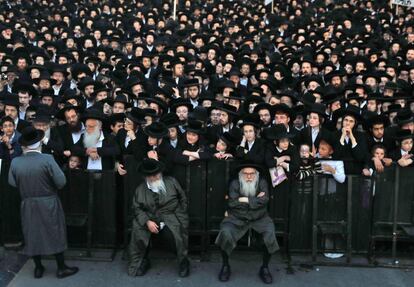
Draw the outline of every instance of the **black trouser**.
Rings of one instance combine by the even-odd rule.
[[[174,237],[170,229],[166,226],[163,226],[165,227],[156,234],[152,233],[151,235],[150,242],[147,247],[145,253],[144,258],[147,258],[151,247],[152,243],[154,243],[159,246],[164,246],[166,250],[167,250],[176,254],[176,246]]]
[[[66,265],[65,265],[63,252],[55,254],[54,254],[56,261],[58,269],[61,270],[66,268]],[[41,259],[41,255],[35,255],[37,256],[33,256],[33,260],[35,264],[35,267],[38,268],[42,267]]]

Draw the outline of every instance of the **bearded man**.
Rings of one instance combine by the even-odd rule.
[[[65,121],[65,124],[58,127],[57,128],[59,132],[61,139],[63,143],[63,150],[62,157],[67,161],[71,155],[71,150],[74,145],[78,143],[84,131],[84,126],[80,119],[80,113],[81,109],[80,106],[75,106],[70,104],[66,104],[57,114],[56,117],[60,119]]]
[[[163,163],[154,159],[144,159],[140,165],[138,171],[145,177],[145,181],[138,186],[135,193],[132,209],[134,217],[130,244],[129,247],[129,255],[128,274],[131,276],[144,276],[150,267],[150,262],[148,257],[151,240],[161,239],[163,243],[175,250],[177,255],[179,266],[179,277],[187,277],[189,273],[188,246],[188,227],[189,221],[187,209],[187,198],[183,190],[178,182],[175,178],[161,175],[164,168]]]
[[[268,215],[267,206],[269,199],[269,194],[268,185],[265,179],[260,178],[260,166],[250,161],[245,161],[237,167],[239,178],[232,181],[230,185],[228,197],[228,206],[227,215],[222,222],[220,228],[220,232],[216,239],[216,243],[221,249],[223,264],[219,276],[219,280],[224,282],[229,280],[231,273],[229,262],[229,257],[232,251],[237,246],[237,241],[241,238],[251,229],[262,235],[264,243],[263,263],[260,269],[259,275],[262,281],[267,284],[272,284],[272,276],[269,270],[268,266],[272,253],[276,252],[279,248],[275,233],[274,224],[272,220]]]
[[[71,153],[82,158],[83,168],[90,170],[113,170],[115,165],[116,158],[119,154],[120,150],[113,136],[104,134],[102,130],[102,123],[104,120],[104,114],[100,111],[92,108],[87,110],[82,117],[82,119],[85,123],[85,130],[77,144],[73,146]]]

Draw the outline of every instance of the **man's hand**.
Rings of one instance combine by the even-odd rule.
[[[384,167],[381,161],[382,160],[378,160],[380,159],[374,157],[373,160],[376,171],[381,173],[382,172],[384,171]]]
[[[119,174],[122,176],[128,173],[127,172],[126,170],[125,170],[123,165],[121,164],[119,164],[117,169]]]
[[[327,164],[322,164],[322,167],[323,171],[327,172],[331,174],[335,174],[335,169],[331,166]]]
[[[239,197],[238,201],[242,203],[249,203],[249,201],[248,197]]]
[[[265,192],[261,192],[256,196],[259,198],[265,196]]]
[[[63,152],[64,156],[69,157],[71,156],[71,151],[67,150],[66,150]]]
[[[90,156],[92,153],[97,153],[97,148],[87,148],[86,150],[86,154]]]
[[[91,152],[89,155],[89,156],[92,160],[96,160],[99,159],[99,156],[97,152]]]
[[[369,170],[370,169],[364,168],[362,172],[363,175],[369,177],[367,176],[371,176],[371,174]]]
[[[136,139],[136,136],[134,131],[130,130],[128,132],[127,130],[127,135],[132,141]]]
[[[290,156],[285,155],[285,156],[278,157],[277,160],[277,165],[281,165],[280,164],[285,162],[290,161]]]
[[[288,169],[288,163],[284,162],[280,163],[279,166],[280,166],[286,170]]]
[[[389,165],[390,167],[392,163],[392,159],[390,158],[383,158],[383,160],[382,160],[384,164],[384,165],[388,167]]]
[[[158,234],[159,232],[158,228],[160,227],[153,221],[149,220],[148,220],[146,224],[147,226],[147,227],[151,233]]]

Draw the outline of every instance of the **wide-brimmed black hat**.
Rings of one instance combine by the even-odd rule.
[[[105,101],[111,106],[113,106],[115,102],[121,103],[125,105],[125,108],[128,108],[132,106],[132,105],[128,100],[126,96],[127,95],[122,94],[118,94],[114,99],[108,98]]]
[[[184,84],[183,86],[186,87],[196,86],[200,86],[200,84],[198,80],[199,79],[188,79]]]
[[[321,116],[325,118],[326,117],[327,117],[326,111],[326,107],[324,104],[316,103],[312,103],[314,104],[309,104],[305,106],[305,112],[308,114],[312,113],[316,113]]]
[[[293,120],[295,119],[295,115],[293,109],[291,109],[288,105],[281,103],[283,104],[277,104],[272,106],[272,113],[274,116],[277,112],[281,111],[283,113],[287,114],[291,120]]]
[[[365,125],[368,129],[377,124],[383,124],[385,128],[386,127],[390,124],[389,118],[382,114],[381,115],[375,114],[375,115],[367,117],[365,120]]]
[[[242,117],[242,121],[239,125],[240,128],[242,128],[247,125],[250,125],[255,127],[258,128],[260,127],[260,118],[258,114],[257,113],[254,113],[250,114],[246,114],[246,115]]]
[[[20,104],[19,103],[19,99],[17,95],[18,94],[7,93],[4,97],[3,104],[9,106],[13,106],[17,108],[18,109]]]
[[[65,106],[57,112],[56,117],[60,119],[65,120],[65,118],[64,113],[69,110],[73,109],[78,113],[82,112],[82,108],[80,106],[76,106],[69,104],[65,104]]]
[[[319,143],[323,141],[330,145],[333,149],[335,147],[336,143],[336,141],[332,133],[327,132],[323,132],[319,134]]]
[[[237,173],[241,170],[245,168],[253,168],[257,170],[258,172],[262,172],[263,170],[262,166],[250,160],[245,160],[236,166],[235,170]]]
[[[52,76],[46,71],[45,71],[40,74],[39,78],[37,78],[33,79],[33,83],[37,85],[39,85],[39,84],[41,80],[46,80],[50,82],[50,85],[52,85],[56,84],[56,80],[50,77]]]
[[[294,137],[294,134],[288,133],[286,127],[282,124],[278,124],[274,126],[273,126],[263,129],[262,133],[262,137],[268,140],[274,141],[272,140],[279,140],[285,138],[286,138],[290,139]]]
[[[95,82],[96,83],[91,77],[87,76],[88,77],[83,77],[79,83],[78,84],[78,89],[82,91],[83,91],[85,87],[91,85],[95,86]]]
[[[127,118],[136,124],[138,124],[138,125],[146,123],[145,117],[145,113],[141,109],[134,107],[133,107],[130,112],[127,112],[126,114],[126,118]]]
[[[174,113],[170,113],[163,115],[159,120],[165,124],[167,128],[174,127],[175,127],[179,126],[180,122],[178,116]]]
[[[191,132],[195,133],[199,135],[201,135],[205,133],[205,131],[203,127],[203,125],[200,121],[190,120],[189,119],[187,126],[186,125],[186,130],[187,132]]]
[[[149,105],[150,103],[154,103],[157,104],[160,109],[164,112],[168,111],[167,110],[167,105],[161,98],[157,97],[139,97],[140,100],[145,100],[145,102]]]
[[[400,126],[409,123],[414,122],[414,118],[413,114],[410,109],[405,108],[398,111],[396,116],[395,119],[394,118],[396,124]]]
[[[139,164],[138,168],[138,172],[143,175],[146,176],[147,176],[155,175],[164,171],[165,165],[160,161],[155,160],[155,159],[146,158]]]
[[[150,126],[145,127],[144,131],[146,135],[147,135],[150,137],[160,139],[168,135],[168,129],[166,125],[162,122],[154,122],[149,125]]]
[[[37,109],[36,113],[32,119],[33,122],[44,123],[48,123],[51,121],[52,117],[52,111],[50,107],[47,108],[42,106]]]
[[[25,128],[24,128],[19,139],[18,138],[18,143],[22,146],[29,146],[34,144],[42,140],[44,136],[44,131],[36,129],[32,126],[30,126]]]
[[[411,132],[410,130],[406,129],[398,129],[394,137],[396,141],[402,141],[406,139],[414,138],[414,136]]]
[[[362,118],[361,113],[361,109],[358,107],[353,105],[349,105],[344,109],[340,109],[338,112],[337,116],[343,118],[348,115],[353,117],[356,119],[354,120],[360,121]]]
[[[190,100],[189,99],[181,98],[176,98],[178,99],[171,100],[170,103],[170,108],[171,112],[175,112],[178,107],[181,106],[186,106],[190,112],[193,108],[193,105],[192,105]]]
[[[81,117],[82,121],[85,121],[89,119],[94,119],[103,122],[106,118],[105,114],[100,110],[96,108],[92,107],[91,107],[84,112]]]
[[[223,111],[232,116],[238,116],[237,108],[234,106],[220,102],[216,104],[215,105],[215,109],[217,109],[221,111]]]

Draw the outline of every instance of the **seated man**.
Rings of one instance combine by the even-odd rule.
[[[236,246],[238,240],[243,237],[250,228],[262,235],[265,245],[263,257],[263,264],[260,269],[259,275],[263,282],[267,284],[272,284],[272,276],[268,268],[268,264],[271,258],[271,254],[277,251],[279,247],[275,234],[274,224],[268,214],[267,207],[269,199],[269,194],[268,185],[265,179],[259,177],[260,166],[251,162],[247,161],[238,166],[237,170],[239,174],[239,178],[232,181],[230,185],[228,197],[228,216],[222,221],[220,232],[216,240],[216,244],[221,248],[223,263],[219,276],[219,280],[224,282],[229,280],[231,273],[230,267],[228,259],[232,251]]]
[[[129,265],[128,274],[131,276],[144,276],[150,267],[150,262],[148,258],[150,239],[154,236],[162,238],[166,244],[170,243],[175,243],[175,247],[179,263],[179,277],[186,277],[189,275],[188,244],[188,226],[189,222],[187,210],[187,199],[183,190],[177,180],[171,177],[163,177],[162,173],[164,166],[162,162],[152,159],[144,159],[139,167],[138,171],[145,177],[145,182],[141,183],[136,190],[132,206],[134,217],[130,244],[129,247]]]

